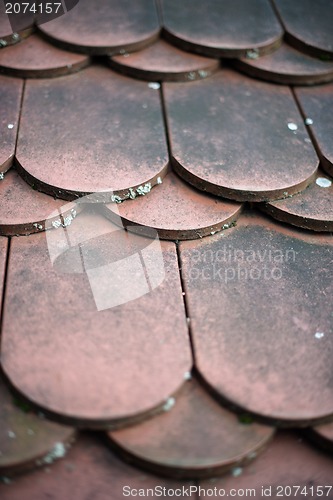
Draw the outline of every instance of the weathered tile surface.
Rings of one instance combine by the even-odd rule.
[[[121,218],[121,223],[127,225],[135,224],[141,226],[143,234],[146,228],[155,228],[162,239],[194,239],[203,237],[220,230],[226,225],[236,221],[243,206],[239,203],[233,202],[208,195],[192,188],[174,173],[170,171],[163,180],[162,184],[155,187],[149,195],[137,198],[120,205],[108,204],[102,207],[105,215],[116,223],[119,222],[119,214]]]
[[[306,190],[292,197],[272,202],[264,205],[262,208],[275,218],[284,222],[290,223],[303,228],[318,231],[333,231],[333,180],[328,176],[320,172],[315,182],[309,186]]]
[[[295,89],[296,94],[305,115],[310,121],[309,126],[313,134],[318,147],[318,152],[323,168],[333,177],[333,143],[332,139],[333,133],[333,119],[332,115],[333,103],[333,84],[329,84],[324,86],[309,88],[303,88]]]
[[[110,65],[116,70],[133,77],[151,81],[191,81],[209,76],[219,68],[219,61],[194,54],[187,53],[171,45],[163,40],[158,40],[156,43],[141,51],[132,54],[120,55],[110,58]]]
[[[279,49],[269,54],[256,58],[244,58],[234,62],[235,67],[253,77],[279,83],[297,85],[319,84],[333,80],[333,63],[329,61],[325,61],[305,54],[284,43]]]
[[[147,83],[132,80],[116,74],[106,68],[95,66],[74,75],[49,80],[27,81],[18,144],[17,157],[22,175],[45,192],[67,199],[72,199],[78,195],[95,192],[103,192],[109,201],[112,193],[116,195],[128,195],[128,190],[149,183],[155,184],[158,176],[163,176],[167,161],[167,150],[159,94],[157,90],[149,87]]]
[[[319,495],[322,486],[323,498],[333,498],[332,489],[324,487],[332,484],[333,462],[332,458],[315,449],[297,434],[289,432],[281,432],[276,437],[266,451],[256,460],[244,469],[235,469],[234,474],[212,481],[205,481],[200,483],[201,487],[207,489],[212,488],[225,489],[227,493],[235,494],[234,488],[239,495],[245,498],[245,492],[248,488],[247,497],[258,498],[298,498],[316,498],[318,490]],[[206,496],[198,497],[203,500]],[[250,493],[249,489],[256,490]],[[296,489],[299,484],[300,488]]]
[[[3,285],[4,284],[5,270],[7,254],[8,242],[7,238],[1,237],[0,238],[0,301],[2,301]]]
[[[0,181],[0,204],[1,208],[0,215],[0,234],[9,236],[30,234],[52,226],[52,221],[57,220],[59,216],[58,210],[64,205],[62,200],[56,200],[50,196],[44,194],[37,191],[23,181],[16,171],[12,167],[4,176],[3,180]],[[81,209],[80,205],[69,204],[65,214],[65,217],[75,210],[75,214]],[[49,216],[53,213],[53,216]]]
[[[160,250],[158,242],[121,231],[102,217],[81,213],[69,227],[12,240],[2,342],[2,365],[13,385],[36,405],[76,423],[99,427],[124,419],[135,419],[160,405],[181,386],[184,376],[191,366],[191,358],[177,264],[175,244],[163,241]]]
[[[157,39],[160,29],[154,0],[138,0],[134,3],[129,0],[118,2],[114,0],[96,0],[92,2],[88,0],[80,0],[80,5],[75,8],[65,15],[40,26],[40,30],[57,44],[75,51],[97,54],[118,54],[124,51],[129,52],[143,48]]]
[[[17,132],[19,120],[19,112],[22,95],[23,81],[8,77],[0,76],[0,100],[1,104],[0,115],[0,173],[6,172],[10,167],[12,165],[16,142]]]
[[[36,466],[50,463],[66,454],[67,445],[75,438],[75,432],[72,428],[49,421],[36,415],[29,411],[25,404],[21,402],[11,394],[3,380],[1,378],[0,383],[0,470],[1,476],[23,471]]]
[[[88,65],[90,61],[88,57],[84,55],[71,53],[60,49],[47,42],[37,34],[34,34],[19,44],[0,51],[0,71],[10,75],[31,78],[59,76],[75,72]]]
[[[281,27],[268,1],[264,0],[237,0],[232,2],[225,0],[218,2],[211,0],[203,2],[199,0],[192,1],[186,0],[180,3],[175,0],[162,0],[163,15],[165,34],[174,43],[185,49],[216,57],[235,57],[240,56],[253,49],[263,53],[279,45],[283,34]]]
[[[19,42],[30,34],[32,30],[33,19],[33,15],[29,18],[28,22],[24,21],[22,24],[18,20],[16,14],[17,25],[20,29],[13,32],[8,15],[6,13],[6,3],[10,3],[12,2],[6,2],[0,1],[0,48],[15,44]],[[11,3],[13,4],[16,2]]]
[[[153,496],[150,489],[160,488],[162,495],[165,487],[165,498],[169,489],[189,488],[193,483],[182,481],[182,482],[159,478],[141,472],[133,467],[122,462],[93,434],[83,434],[64,459],[43,470],[37,471],[30,475],[15,478],[11,484],[0,484],[0,495],[2,500],[11,500],[28,497],[37,500],[48,498],[55,500],[63,500],[69,498],[73,500],[85,500],[92,498],[99,500],[121,500],[127,497],[123,494],[129,492],[140,498],[139,492],[147,491],[151,498],[158,498],[157,494]],[[180,495],[179,498],[189,498],[193,500],[197,500],[196,495]]]
[[[303,190],[314,178],[318,164],[318,159],[308,137],[303,120],[288,88],[256,81],[228,70],[223,70],[210,78],[187,85],[180,83],[164,84],[164,90],[174,167],[183,178],[200,189],[231,199],[260,201],[275,199]]]
[[[324,58],[328,57],[333,58],[333,34],[332,30],[333,4],[331,1],[319,0],[314,3],[310,0],[300,0],[293,2],[286,0],[273,0],[281,17],[282,22],[286,31],[286,39],[297,48],[307,53]]]
[[[237,407],[277,423],[300,425],[330,417],[333,413],[333,396],[331,388],[332,370],[333,334],[332,314],[329,298],[332,294],[333,236],[316,235],[282,226],[262,216],[243,214],[237,222],[237,226],[211,238],[200,241],[181,243],[181,257],[184,283],[194,345],[197,367],[208,384],[223,398]]]
[[[236,416],[223,408],[210,397],[197,381],[193,379],[187,382],[174,402],[174,406],[169,411],[130,428],[109,433],[110,441],[119,448],[119,452],[129,456],[134,462],[154,472],[176,477],[215,477],[254,458],[267,444],[274,433],[273,428],[256,424],[241,424]]]

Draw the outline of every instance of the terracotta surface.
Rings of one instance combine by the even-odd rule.
[[[280,16],[286,32],[286,39],[297,48],[307,53],[312,54],[318,57],[329,58],[333,59],[333,35],[332,30],[333,2],[324,0],[317,0],[315,3],[310,0],[299,0],[295,2],[291,2],[287,0],[273,0]]]
[[[96,0],[92,2],[88,0],[80,0],[79,5],[64,16],[49,22],[39,27],[42,32],[53,40],[56,44],[77,52],[100,54],[118,54],[125,50],[129,52],[143,48],[157,39],[160,29],[154,0],[138,0],[134,3],[129,0],[123,0],[119,3],[115,0]]]
[[[303,192],[292,197],[266,204],[262,208],[275,218],[284,222],[290,223],[303,228],[318,231],[333,231],[333,180],[326,175],[320,172],[316,181],[312,184]]]
[[[131,428],[108,433],[113,446],[119,447],[119,452],[131,456],[134,462],[153,472],[179,477],[215,477],[235,467],[253,460],[275,433],[273,428],[255,424],[242,424],[235,415],[224,409],[209,396],[196,380],[192,379],[185,384],[170,411]]]
[[[59,211],[63,205],[63,200],[58,200],[37,191],[23,181],[14,168],[13,168],[4,175],[4,179],[0,181],[0,204],[1,208],[0,217],[0,234],[9,236],[18,235],[24,235],[38,232],[47,228],[52,227],[52,223],[59,218]],[[75,212],[75,216],[80,211],[81,207],[80,205],[69,204],[64,215],[65,217]],[[54,212],[53,216],[49,216]]]
[[[218,2],[211,0],[203,2],[197,0],[193,1],[185,0],[180,3],[176,0],[161,0],[165,33],[166,37],[183,49],[197,52],[215,57],[238,57],[244,55],[250,50],[257,49],[261,54],[273,49],[281,42],[283,33],[280,25],[271,7],[270,3],[266,0],[236,0],[232,2],[225,0]]]
[[[315,443],[322,447],[327,451],[333,453],[333,423],[320,426],[308,430],[307,434],[311,439]]]
[[[275,199],[301,191],[314,179],[318,164],[318,160],[312,145],[308,143],[308,135],[302,118],[288,88],[255,81],[228,70],[223,70],[210,78],[190,85],[180,84],[164,84],[164,91],[174,167],[183,178],[200,189],[218,195],[237,200],[261,201]]]
[[[320,498],[320,488],[317,495],[317,486],[332,485],[333,461],[331,457],[313,448],[299,434],[288,432],[281,432],[276,437],[268,449],[256,460],[246,468],[238,470],[226,477],[210,481],[201,481],[200,486],[206,489],[212,488],[225,489],[227,494],[232,489],[240,490],[255,489],[255,495],[252,494],[252,498],[295,498],[299,500],[306,498]],[[332,489],[323,488],[323,498],[333,498]],[[301,485],[298,491],[293,487]],[[263,486],[265,495],[261,494]],[[200,500],[208,497],[200,496]],[[240,491],[240,497],[245,495]],[[233,490],[231,494],[236,494]]]
[[[5,274],[5,270],[7,254],[8,243],[8,239],[3,237],[0,237],[0,300],[2,300],[3,287]]]
[[[97,66],[86,69],[81,73],[57,79],[27,82],[18,143],[17,156],[22,176],[41,190],[65,199],[72,199],[78,195],[104,191],[105,199],[111,201],[112,194],[128,197],[129,188],[136,188],[147,183],[156,184],[157,177],[163,177],[167,162],[167,150],[162,117],[159,92],[149,87],[147,83],[132,80],[116,74],[105,68]],[[127,146],[130,137],[132,147]],[[33,120],[34,127],[30,127]]]
[[[332,111],[333,101],[333,83],[328,85],[307,89],[305,88],[294,90],[306,117],[310,118],[312,123],[309,127],[313,135],[323,167],[332,178],[333,174],[333,145],[332,141],[333,127]]]
[[[30,34],[32,30],[33,16],[30,16],[27,23],[25,19],[21,24],[16,15],[15,18],[16,23],[20,29],[13,32],[10,22],[9,17],[6,13],[5,2],[1,1],[0,4],[0,48],[15,44],[19,42]]]
[[[121,500],[125,498],[124,494],[131,490],[137,497],[140,491],[160,487],[162,495],[165,487],[165,495],[167,499],[167,490],[171,489],[188,488],[194,483],[184,481],[180,482],[172,480],[158,478],[140,471],[135,468],[120,461],[102,442],[98,436],[91,434],[82,434],[77,443],[68,453],[64,459],[54,464],[51,468],[47,467],[28,476],[15,478],[11,484],[0,484],[0,495],[2,500],[14,500],[27,497],[36,500],[43,500],[48,497],[57,500],[63,500],[69,498],[73,500],[87,500],[93,498],[97,500]],[[197,500],[196,495],[182,496],[177,498],[189,498],[193,500]],[[150,492],[150,499],[154,497]],[[125,486],[129,487],[124,490]]]
[[[241,204],[217,198],[195,190],[188,185],[171,170],[163,180],[162,184],[155,187],[149,195],[117,205],[113,203],[105,205],[102,208],[105,215],[116,223],[119,223],[119,214],[121,218],[121,224],[128,225],[134,224],[140,226],[143,233],[151,228],[155,228],[162,239],[194,239],[209,235],[220,230],[225,226],[237,220],[242,208]]]
[[[166,42],[161,39],[149,47],[141,51],[131,54],[121,55],[110,58],[110,65],[116,70],[133,77],[151,81],[191,81],[208,77],[219,68],[219,61],[182,51]]]
[[[161,244],[165,277],[161,284],[149,292],[156,280],[160,256],[158,246],[151,247],[152,240],[126,233],[99,216],[81,214],[69,227],[12,240],[2,342],[2,365],[13,385],[36,405],[69,421],[95,427],[117,424],[138,418],[164,404],[167,399],[182,383],[185,374],[191,367],[191,359],[178,272],[175,244],[165,242]],[[131,256],[145,259],[144,271],[150,277],[147,282],[141,265],[141,277],[139,268],[121,269],[121,263]],[[127,302],[114,305],[114,298],[124,298]],[[40,300],[30,301],[37,293]],[[107,303],[100,304],[104,296]]]
[[[332,313],[329,298],[333,291],[332,268],[333,236],[318,235],[286,228],[261,216],[252,214],[240,216],[237,226],[211,238],[200,241],[180,243],[180,252],[187,305],[194,345],[196,366],[207,383],[221,397],[233,405],[276,424],[303,425],[333,417],[333,395],[331,390],[333,337]]]
[[[23,81],[17,79],[1,76],[0,77],[0,100],[1,104],[0,117],[0,173],[6,172],[12,164],[15,150],[16,141],[19,119],[19,113],[23,87]]]
[[[244,58],[240,60],[235,60],[234,65],[237,69],[243,71],[253,77],[278,83],[297,85],[310,85],[333,81],[333,63],[312,57],[297,50],[285,43],[283,43],[279,49],[269,54],[254,59],[248,58]]]
[[[4,476],[39,466],[49,464],[66,453],[67,447],[74,439],[75,435],[74,429],[48,421],[34,414],[18,399],[11,394],[2,379],[0,381],[0,396],[1,400],[0,411],[0,474]]]
[[[75,72],[88,65],[90,61],[88,57],[83,55],[67,52],[51,45],[35,33],[19,44],[0,51],[0,71],[10,75],[28,78],[59,76]]]

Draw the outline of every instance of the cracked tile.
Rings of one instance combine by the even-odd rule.
[[[162,0],[162,8],[164,24],[164,36],[183,49],[193,51],[213,57],[239,57],[252,50],[262,53],[272,50],[281,43],[283,32],[270,4],[267,0],[237,0],[232,2],[225,0],[218,2],[211,0],[202,1],[198,0],[193,1],[185,0],[180,3],[175,0]]]
[[[49,80],[27,81],[17,151],[20,175],[26,180],[38,186],[40,190],[58,197],[71,200],[81,195],[98,192],[110,202],[112,195],[126,196],[128,189],[147,184],[155,185],[157,177],[165,175],[168,158],[159,92],[151,88],[144,82],[135,81],[116,74],[106,68],[95,66],[74,75]]]
[[[318,160],[312,144],[308,143],[308,134],[289,88],[257,81],[228,70],[222,70],[208,79],[187,85],[179,83],[163,84],[174,168],[184,179],[198,188],[213,194],[240,201],[269,201],[302,191],[314,180],[318,165]]]
[[[331,390],[333,341],[332,314],[329,297],[333,294],[332,278],[333,239],[331,235],[314,234],[282,226],[261,215],[250,213],[239,218],[237,226],[208,239],[180,243],[180,249],[188,312],[190,318],[196,359],[196,366],[210,387],[233,407],[249,412],[277,425],[307,425],[319,422],[333,416],[333,399]]]

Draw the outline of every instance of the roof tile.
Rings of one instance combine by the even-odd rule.
[[[137,0],[133,2],[129,0],[123,0],[119,2],[115,0],[80,0],[79,5],[68,13],[39,27],[40,31],[58,45],[77,52],[92,54],[116,54],[138,50],[150,44],[158,38],[160,28],[154,0]]]
[[[274,429],[260,424],[242,424],[235,415],[224,409],[209,396],[196,380],[193,379],[187,382],[176,399],[174,405],[170,411],[155,417],[140,424],[126,429],[110,432],[109,436],[113,444],[119,448],[119,452],[131,457],[133,462],[151,471],[165,475],[184,478],[213,477],[251,460],[265,447],[274,434]]]
[[[273,0],[286,31],[286,40],[295,47],[304,52],[317,57],[326,57],[333,58],[333,35],[332,30],[333,2],[330,0],[317,0],[315,3],[310,0],[298,0],[291,2],[288,0]]]
[[[194,344],[196,366],[206,381],[222,398],[238,408],[256,415],[276,424],[304,425],[333,416],[333,398],[331,389],[333,336],[331,308],[328,299],[333,293],[332,267],[333,249],[333,237],[288,229],[252,212],[239,218],[237,226],[208,239],[180,243],[180,251],[187,304]]]
[[[244,58],[240,60],[234,60],[234,67],[253,77],[278,83],[293,85],[310,85],[333,81],[333,63],[312,57],[297,50],[285,43],[283,43],[280,48],[273,52],[264,56],[255,58]]]
[[[185,180],[198,188],[211,193],[240,201],[262,201],[275,199],[301,191],[314,180],[318,165],[318,160],[312,145],[308,143],[308,135],[302,118],[288,88],[252,80],[229,70],[222,70],[210,78],[187,85],[180,83],[164,83],[164,91],[174,168]]]
[[[147,48],[138,52],[132,54],[120,55],[110,58],[110,65],[116,70],[133,77],[151,81],[191,81],[208,77],[219,68],[219,61],[198,55],[185,52],[160,39],[155,43]]]
[[[320,172],[315,182],[308,187],[305,191],[289,198],[268,203],[262,208],[275,218],[284,222],[290,223],[302,228],[318,231],[333,231],[333,187],[332,180],[326,175]]]
[[[37,406],[77,424],[99,427],[139,418],[144,414],[164,405],[167,398],[181,386],[186,372],[191,369],[191,357],[177,265],[175,244],[162,241],[160,251],[158,242],[121,231],[100,216],[81,213],[71,226],[12,240],[10,257],[2,343],[2,366],[13,385]],[[157,287],[160,275],[166,279]],[[144,260],[145,268],[140,263],[140,254]],[[66,239],[71,242],[66,251]],[[148,282],[143,273],[148,273]],[[123,301],[122,290],[126,294]]]
[[[73,441],[75,434],[75,429],[52,422],[34,414],[28,410],[26,406],[12,395],[1,378],[0,383],[0,396],[1,400],[0,413],[0,475],[7,476],[10,474],[24,471],[33,468],[37,465],[44,465],[50,463],[64,455],[69,444]]]
[[[142,226],[142,232],[150,232],[152,228],[156,229],[160,237],[164,239],[174,239],[179,240],[200,238],[219,231],[225,226],[235,222],[240,214],[242,208],[242,204],[209,195],[193,189],[174,173],[170,171],[163,180],[161,185],[154,188],[148,196],[140,197],[120,205],[112,203],[103,206],[103,211],[105,215],[116,223],[121,215],[121,224],[128,226],[134,225],[134,227]]]
[[[244,55],[250,50],[254,49],[260,53],[264,53],[273,49],[281,43],[283,32],[269,1],[265,0],[235,0],[231,2],[227,0],[222,0],[218,2],[214,0],[207,0],[203,3],[199,0],[184,0],[180,3],[176,0],[161,0],[162,6],[164,30],[165,37],[182,48],[215,57],[236,57]]]
[[[0,49],[8,45],[12,45],[18,43],[24,38],[30,35],[33,29],[33,16],[29,16],[28,23],[24,18],[22,25],[20,19],[18,19],[18,16],[14,14],[16,27],[21,28],[17,30],[13,31],[10,21],[10,15],[6,14],[6,3],[11,3],[2,1],[0,3]]]
[[[27,81],[17,151],[17,156],[22,176],[41,190],[65,199],[72,199],[79,195],[103,191],[109,202],[112,195],[127,196],[129,188],[136,188],[147,183],[156,184],[158,176],[164,176],[167,163],[167,150],[159,92],[151,88],[144,82],[134,81],[118,75],[103,67],[95,66],[85,70],[79,74],[49,80]]]
[[[329,423],[329,424],[318,426],[308,430],[307,435],[317,444],[327,451],[333,452],[333,423]]]
[[[47,42],[37,34],[33,34],[28,38],[17,45],[1,50],[0,55],[0,71],[7,74],[27,78],[33,78],[59,76],[75,72],[89,64],[90,60],[87,56],[72,53],[65,51],[53,46]]]
[[[1,108],[0,121],[0,173],[4,173],[11,167],[13,160],[15,150],[17,133],[19,120],[19,113],[22,96],[23,84],[22,80],[1,76],[0,77],[0,96]]]

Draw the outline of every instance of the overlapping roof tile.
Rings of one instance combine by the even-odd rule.
[[[206,498],[197,488],[241,488],[284,487],[300,483],[309,488],[328,484],[332,476],[333,369],[332,362],[333,165],[332,136],[332,76],[330,14],[333,2],[238,1],[180,2],[172,0],[108,1],[66,0],[67,14],[23,16],[19,24],[0,7],[0,86],[0,256],[1,348],[0,419],[3,423],[0,440],[1,499],[34,498],[123,498],[126,483],[133,493],[179,488],[184,498]],[[304,427],[303,431],[280,432],[282,426]],[[17,477],[32,466],[43,470]],[[71,450],[65,445],[77,434]],[[99,429],[86,435],[83,429]],[[183,478],[182,482],[164,477]]]

